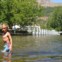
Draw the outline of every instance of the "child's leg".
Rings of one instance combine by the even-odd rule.
[[[9,53],[6,59],[7,62],[11,62],[11,53]]]
[[[4,53],[2,53],[2,58],[4,58]]]
[[[9,58],[8,62],[11,62],[11,52],[8,57],[9,57]]]
[[[8,62],[11,62],[11,54],[7,54],[9,55],[6,57],[4,57],[4,60]]]
[[[3,61],[1,62],[8,62],[6,60],[5,53],[2,53],[2,54]]]

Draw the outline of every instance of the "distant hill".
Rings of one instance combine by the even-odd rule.
[[[45,7],[51,7],[62,6],[62,4],[60,3],[54,3],[50,1],[52,0],[36,0],[39,4]]]
[[[50,15],[54,10],[57,6],[62,6],[62,4],[60,3],[54,3],[50,1],[52,0],[35,0],[39,3],[37,4],[45,7],[43,11],[43,15],[44,14],[41,18],[40,16],[40,19],[45,20],[47,20]]]

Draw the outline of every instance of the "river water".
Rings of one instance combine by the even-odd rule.
[[[12,58],[12,62],[62,62],[62,36],[57,35],[59,36],[52,36],[48,35],[50,36],[13,36],[13,49]]]
[[[55,62],[59,62],[57,61],[62,62],[62,36],[17,36],[19,37],[13,36],[13,45],[14,43],[13,47],[14,49],[13,53],[13,57],[15,57],[16,55],[17,59],[21,58],[19,59],[24,58],[22,59],[26,62],[53,62],[51,61]]]

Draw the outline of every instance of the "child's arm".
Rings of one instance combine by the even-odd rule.
[[[8,35],[10,42],[10,49],[12,52],[12,38],[9,32],[8,31]]]

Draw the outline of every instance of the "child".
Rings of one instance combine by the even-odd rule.
[[[4,59],[8,62],[11,62],[8,58],[11,57],[12,45],[12,38],[9,32],[8,31],[8,26],[5,24],[2,25],[2,30],[3,32],[2,37],[4,44],[4,49],[2,50],[3,56],[3,58],[8,57],[6,58],[8,59]]]

